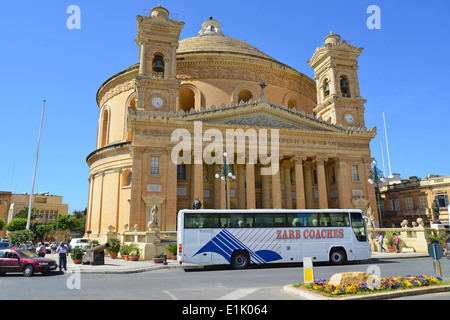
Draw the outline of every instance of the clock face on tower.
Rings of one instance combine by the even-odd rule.
[[[152,105],[155,109],[156,108],[160,109],[159,108],[163,107],[164,103],[163,99],[159,97],[153,97],[151,103],[152,101]]]
[[[346,114],[345,116],[345,120],[347,123],[352,124],[354,123],[354,119],[353,115],[349,114]]]

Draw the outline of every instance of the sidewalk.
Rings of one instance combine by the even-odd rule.
[[[407,253],[400,252],[402,253],[388,252],[383,252],[385,253],[377,252],[372,252],[371,260],[380,260],[389,259],[410,258],[423,258],[430,257],[428,253],[417,252]]]
[[[151,260],[141,261],[127,261],[120,259],[112,259],[107,255],[105,255],[105,265],[74,264],[69,255],[67,258],[67,272],[78,270],[82,273],[87,274],[93,274],[97,273],[106,274],[123,274],[144,272],[165,269],[196,269],[203,268],[203,265],[184,263],[181,266],[178,261],[171,260],[167,259],[167,265],[163,265],[162,263],[155,263]],[[58,254],[47,254],[46,258],[54,259],[59,265]]]
[[[201,269],[205,266],[188,263],[184,263],[180,265],[178,261],[171,260],[167,259],[167,265],[163,265],[162,263],[155,263],[151,260],[143,261],[125,261],[121,259],[111,259],[109,256],[105,255],[105,265],[95,265],[91,266],[90,264],[82,265],[84,264],[75,265],[70,257],[67,258],[68,273],[73,270],[78,270],[82,273],[89,274],[123,274],[143,272],[165,269]],[[425,258],[430,256],[426,253],[388,253],[372,252],[371,260],[377,261],[378,260],[406,258]],[[46,258],[54,259],[58,264],[58,254],[47,254]]]

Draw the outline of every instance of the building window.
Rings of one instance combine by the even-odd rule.
[[[391,199],[393,200],[389,200],[390,208],[391,212],[392,211],[400,210],[400,203],[399,199]]]
[[[358,166],[352,166],[353,181],[360,181],[358,171]]]
[[[342,76],[340,80],[341,92],[343,97],[345,97],[350,98],[351,96],[350,91],[349,82],[346,76]]]
[[[132,172],[130,170],[126,170],[123,174],[122,183],[122,187],[131,186],[132,176]]]
[[[449,202],[448,195],[437,195],[435,198],[437,202],[439,207],[442,209],[446,209],[449,204]]]
[[[109,113],[107,109],[106,109],[103,114],[101,122],[101,129],[100,148],[101,148],[106,146],[108,142],[108,136],[109,118]]]
[[[178,112],[182,110],[187,113],[188,112],[192,109],[195,109],[195,93],[191,89],[185,88],[186,89],[182,89],[179,93],[178,100],[179,105],[178,110],[179,108]]]
[[[245,104],[246,103],[251,99],[253,98],[253,94],[248,90],[244,89],[245,90],[240,91],[238,95],[238,105],[242,100]]]
[[[409,210],[413,209],[413,199],[410,197],[406,198],[405,199],[405,209],[409,209]]]
[[[165,68],[164,59],[162,55],[156,54],[152,62],[152,70],[153,72],[152,77],[155,78],[164,78],[164,74]]]
[[[427,209],[428,207],[428,205],[427,196],[420,196],[419,198],[420,204],[420,208],[423,209]]]
[[[177,180],[185,181],[186,179],[186,165],[182,164],[183,165],[177,165]]]
[[[318,184],[317,171],[318,170],[313,170],[313,184],[316,185]]]
[[[330,95],[330,92],[328,80],[325,80],[323,85],[322,87],[323,93],[323,97],[326,98]]]
[[[159,157],[152,157],[151,160],[151,174],[154,175],[159,175]]]

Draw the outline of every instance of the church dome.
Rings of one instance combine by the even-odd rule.
[[[273,58],[249,44],[243,41],[226,36],[220,29],[220,23],[212,19],[206,21],[202,24],[202,28],[199,32],[198,36],[180,40],[177,55],[181,55],[195,53],[218,53],[216,54],[224,53],[247,56],[265,59],[274,62],[278,62]]]

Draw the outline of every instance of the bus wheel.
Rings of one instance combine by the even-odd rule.
[[[330,254],[330,261],[332,264],[339,265],[345,263],[346,261],[347,260],[345,251],[342,249],[333,249]]]
[[[231,260],[230,259],[231,267],[234,269],[244,269],[248,267],[250,263],[250,259],[249,255],[247,251],[236,251],[232,253]]]

